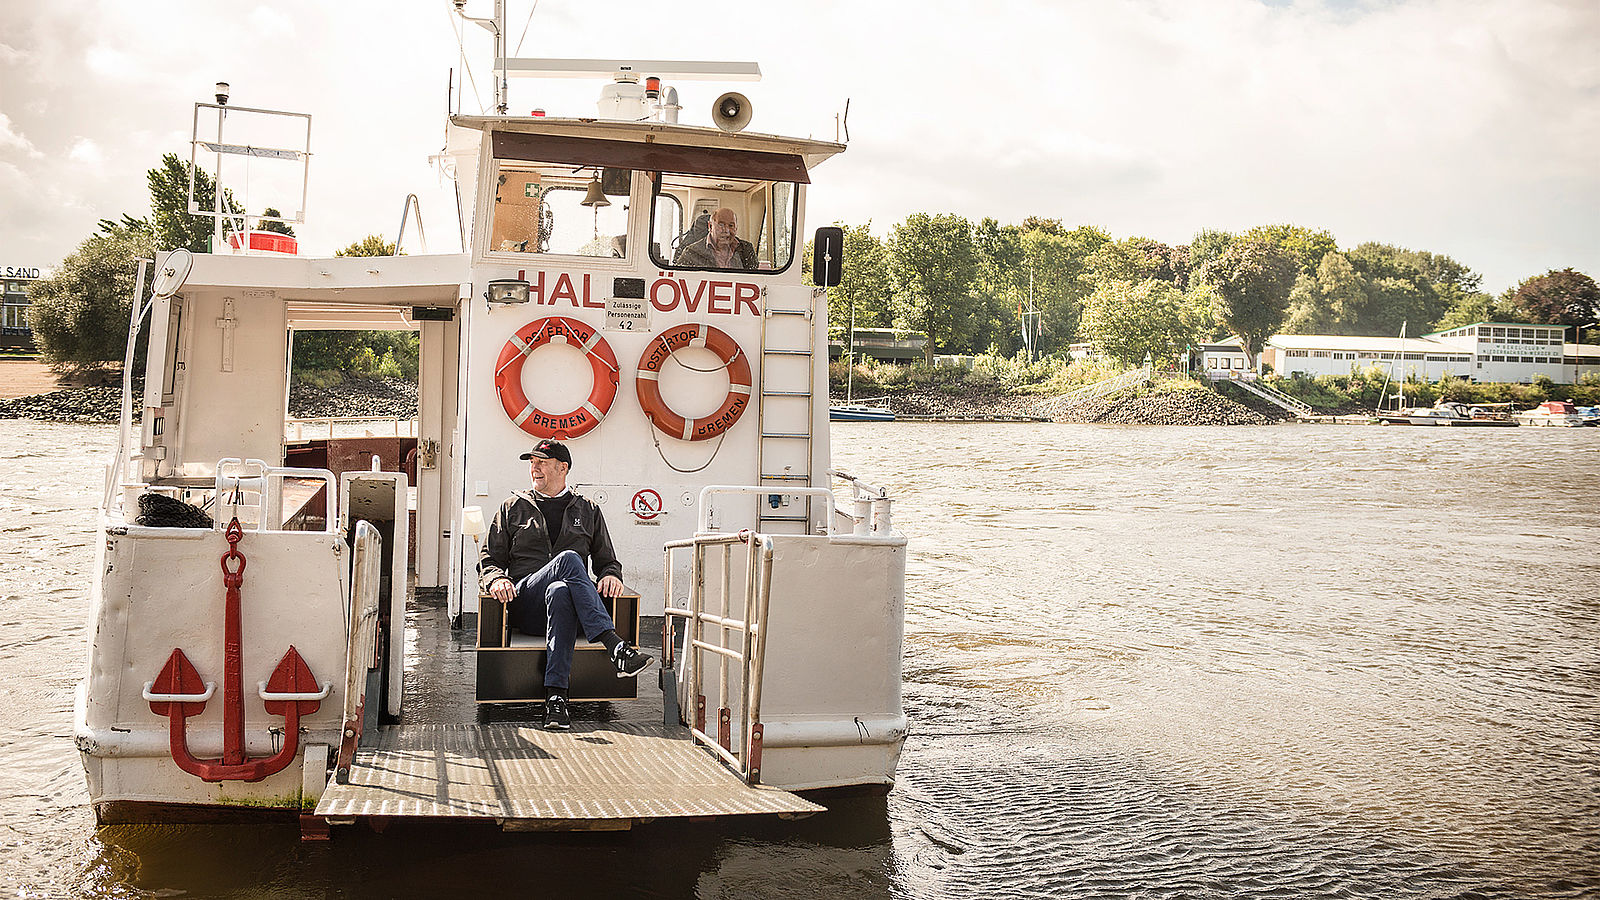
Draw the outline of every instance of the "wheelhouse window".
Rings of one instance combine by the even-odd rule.
[[[793,182],[667,173],[652,173],[653,191],[650,244],[652,262],[663,268],[695,270],[737,270],[775,272],[786,270],[794,257],[797,189]]]
[[[630,170],[596,165],[501,161],[499,167],[490,228],[489,252],[524,254],[554,254],[597,257],[626,258]]]

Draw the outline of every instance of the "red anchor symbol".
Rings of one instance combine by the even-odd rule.
[[[286,768],[298,754],[300,716],[314,714],[331,691],[331,683],[319,687],[307,664],[291,644],[268,681],[259,686],[259,694],[269,715],[285,717],[284,745],[270,757],[247,758],[245,750],[242,672],[240,591],[246,560],[237,547],[244,534],[236,516],[224,532],[230,548],[221,558],[225,586],[224,711],[224,747],[222,759],[197,759],[187,749],[186,718],[202,713],[216,686],[204,681],[181,649],[174,649],[157,678],[146,685],[143,694],[154,714],[169,717],[170,753],[180,769],[209,782],[228,780],[259,781]]]

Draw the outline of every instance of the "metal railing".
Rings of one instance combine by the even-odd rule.
[[[1069,402],[1077,402],[1097,399],[1132,387],[1150,380],[1153,370],[1147,366],[1089,385],[1067,394],[1064,399]]]
[[[286,419],[284,423],[284,436],[286,440],[298,442],[317,438],[319,432],[325,431],[327,439],[337,438],[336,429],[366,425],[382,426],[387,435],[370,434],[356,435],[341,435],[348,437],[352,436],[373,437],[382,436],[415,437],[417,433],[417,421],[415,417],[385,416],[329,416],[306,418]]]
[[[1298,416],[1309,416],[1313,414],[1312,408],[1307,404],[1287,394],[1258,381],[1253,382],[1242,379],[1231,383]]]
[[[750,785],[760,784],[763,729],[761,709],[766,643],[766,625],[772,578],[773,543],[770,537],[747,530],[734,534],[703,535],[665,544],[666,555],[664,585],[668,604],[664,612],[663,667],[676,668],[673,619],[686,620],[685,662],[688,672],[689,698],[695,706],[690,732],[696,742],[704,745]],[[673,608],[673,552],[691,550],[691,582],[687,608]],[[715,738],[707,732],[706,657],[716,657],[718,726]],[[707,561],[714,552],[720,557],[721,584],[715,612],[708,610]],[[733,551],[737,544],[747,549],[740,602],[735,604]],[[732,739],[732,706],[735,699],[738,707],[740,743],[735,751]],[[731,694],[731,667],[738,663],[738,697]],[[734,617],[736,604],[741,619]]]

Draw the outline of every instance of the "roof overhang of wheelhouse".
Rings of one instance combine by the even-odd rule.
[[[725,132],[712,128],[654,122],[619,122],[593,119],[454,116],[451,123],[489,135],[495,158],[612,165],[630,169],[731,177],[744,177],[810,183],[808,171],[846,148],[843,144],[764,134]]]

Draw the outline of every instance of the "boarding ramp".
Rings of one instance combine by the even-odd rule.
[[[654,723],[575,723],[571,731],[554,732],[519,724],[401,726],[380,729],[376,745],[357,752],[346,784],[329,784],[314,813],[336,825],[367,818],[400,818],[445,821],[492,820],[508,831],[609,831],[630,829],[635,823],[654,819],[768,814],[808,815],[825,809],[785,791],[748,785],[709,754],[686,739],[681,729]]]
[[[1260,382],[1240,379],[1228,382],[1301,418],[1311,417],[1314,413],[1309,405],[1285,393]]]

